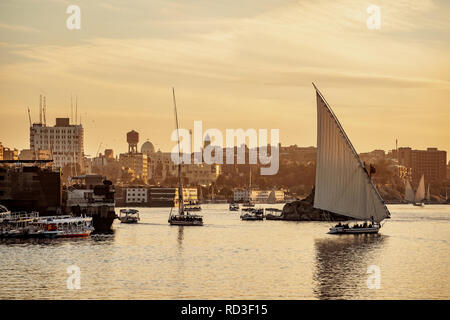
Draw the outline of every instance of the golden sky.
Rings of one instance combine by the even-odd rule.
[[[56,117],[70,115],[70,95],[78,96],[78,108],[85,131],[85,154],[94,155],[102,141],[102,148],[113,148],[116,153],[127,151],[125,133],[133,128],[140,133],[141,143],[148,138],[158,149],[169,151],[175,144],[169,140],[174,126],[171,87],[175,85],[181,126],[191,129],[194,120],[202,120],[204,128],[232,129],[243,128],[279,128],[281,145],[295,144],[307,146],[316,144],[316,114],[315,95],[311,82],[315,82],[331,105],[358,152],[394,148],[397,137],[400,145],[423,149],[431,145],[450,152],[450,0],[398,0],[394,1],[328,0],[311,1],[287,0],[108,0],[1,0],[0,8],[0,140],[5,147],[29,148],[29,136],[27,107],[31,107],[33,122],[38,120],[39,94],[47,96],[47,122],[53,125]],[[81,30],[66,29],[66,9],[71,3],[81,7]],[[366,27],[367,8],[372,3],[381,8],[381,30],[371,30]]]

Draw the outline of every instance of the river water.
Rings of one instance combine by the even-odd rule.
[[[201,227],[183,227],[169,226],[167,220],[170,208],[141,208],[141,222],[135,225],[114,223],[115,234],[108,236],[99,236],[80,239],[0,240],[0,299],[450,299],[450,206],[430,205],[422,208],[409,205],[389,205],[392,216],[383,226],[379,235],[326,235],[331,223],[323,222],[251,221],[240,221],[238,212],[229,212],[226,204],[211,204],[202,206],[205,224]],[[68,289],[67,283],[69,266],[80,269],[80,289]]]

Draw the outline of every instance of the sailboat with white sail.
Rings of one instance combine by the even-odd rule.
[[[428,202],[430,197],[429,192],[429,184],[428,187],[428,192],[426,197],[425,194],[425,189],[424,176],[423,174],[420,180],[419,185],[415,193],[414,192],[409,180],[406,181],[405,188],[405,196],[404,198],[406,202],[411,203],[416,206],[423,206],[423,200],[427,197]]]
[[[176,104],[175,93],[174,88],[172,88],[175,117],[176,126],[178,138],[178,153],[179,157],[178,170],[178,214],[172,214],[172,209],[171,209],[168,221],[170,225],[187,226],[203,226],[203,217],[200,215],[195,215],[189,214],[189,212],[184,210],[183,192],[181,178],[182,159],[181,155],[180,142],[179,130],[177,113]]]
[[[419,185],[416,191],[415,198],[414,202],[413,203],[414,206],[424,206],[423,200],[425,199],[425,190],[424,175],[422,175],[420,180]]]
[[[365,223],[356,224],[352,227],[340,223],[329,230],[329,234],[356,234],[377,233],[381,227],[381,221],[390,217],[390,213],[372,181],[364,165],[334,113],[318,89],[313,83],[316,92],[317,104],[317,155],[315,184],[314,207],[320,209],[333,212]]]
[[[412,187],[409,180],[406,180],[405,187],[405,195],[404,197],[405,201],[412,203],[415,201],[415,195]]]

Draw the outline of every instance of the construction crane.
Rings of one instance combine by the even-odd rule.
[[[99,152],[102,145],[102,142],[100,142],[98,149],[96,153],[96,157],[98,157],[99,156]]]

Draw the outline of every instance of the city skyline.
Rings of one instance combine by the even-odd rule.
[[[126,140],[126,136],[127,132],[125,132],[123,138],[121,142],[119,142],[120,147],[116,149],[107,145],[101,142],[97,147],[98,155],[95,151],[93,154],[89,154],[84,150],[84,155],[89,158],[93,158],[103,154],[105,150],[113,150],[116,157],[120,153],[126,153],[128,148],[128,144]],[[171,152],[176,145],[176,143],[172,141],[173,145],[170,145],[170,150],[161,149],[156,145],[149,139],[144,139],[143,140],[141,136],[137,146],[137,152],[140,152],[142,145],[147,141],[151,142],[155,148],[155,152],[162,151],[160,152],[166,153]],[[415,146],[398,144],[398,149],[405,148],[410,148],[416,150],[423,150],[425,151],[430,148],[435,148],[442,151],[449,152],[434,145],[430,144],[423,148],[418,148]],[[20,151],[26,151],[30,149],[30,139],[26,147],[22,148],[3,142],[5,141],[0,141],[0,145],[3,145],[4,148],[8,148],[12,150],[16,149],[20,155]],[[380,147],[376,147],[370,150],[362,151],[357,150],[357,152],[362,154],[371,152],[379,150],[383,151],[387,154],[395,150],[395,145],[394,148],[384,149]],[[300,148],[307,148],[312,147],[317,148],[316,144],[312,145],[299,145],[298,143],[290,144],[282,144],[280,141],[281,147],[289,147],[296,146]],[[68,117],[60,117],[59,119],[67,119],[70,121],[70,125],[80,125],[80,123],[83,128],[83,124],[78,122],[77,123],[73,122],[69,115]],[[52,125],[50,120],[50,123],[47,122],[47,128],[54,128],[55,124]],[[39,125],[39,121],[32,123]],[[223,148],[228,148],[225,144]],[[130,129],[131,131],[135,131],[134,129]],[[270,145],[270,141],[268,141],[268,145]],[[44,147],[43,151],[47,151]],[[191,152],[193,153],[196,151],[192,150]],[[246,141],[246,146],[248,141]],[[141,133],[137,131],[139,134]],[[212,144],[214,145],[214,141]]]
[[[450,23],[447,18],[450,11],[450,3],[443,1],[376,1],[381,9],[381,29],[369,30],[366,26],[368,1],[354,1],[309,3],[304,1],[246,1],[238,7],[234,2],[204,6],[204,0],[197,0],[187,4],[181,1],[135,1],[131,8],[118,1],[77,1],[82,13],[81,30],[67,30],[66,25],[68,1],[2,1],[0,27],[2,54],[0,112],[1,140],[3,145],[24,149],[29,148],[29,130],[27,108],[31,109],[33,123],[38,119],[39,94],[47,96],[47,124],[52,125],[55,118],[70,115],[70,97],[78,96],[78,110],[85,132],[85,153],[94,156],[99,145],[119,151],[126,150],[125,133],[132,129],[140,131],[142,143],[148,138],[159,150],[170,151],[175,144],[169,140],[174,127],[170,86],[176,87],[181,127],[192,128],[194,120],[202,120],[207,128],[280,129],[281,145],[316,146],[316,118],[315,97],[312,81],[327,95],[332,107],[358,152],[366,152],[376,149],[393,150],[397,138],[399,145],[422,149],[432,146],[442,150],[450,150],[450,130],[446,127],[450,117],[450,63],[447,57]]]

